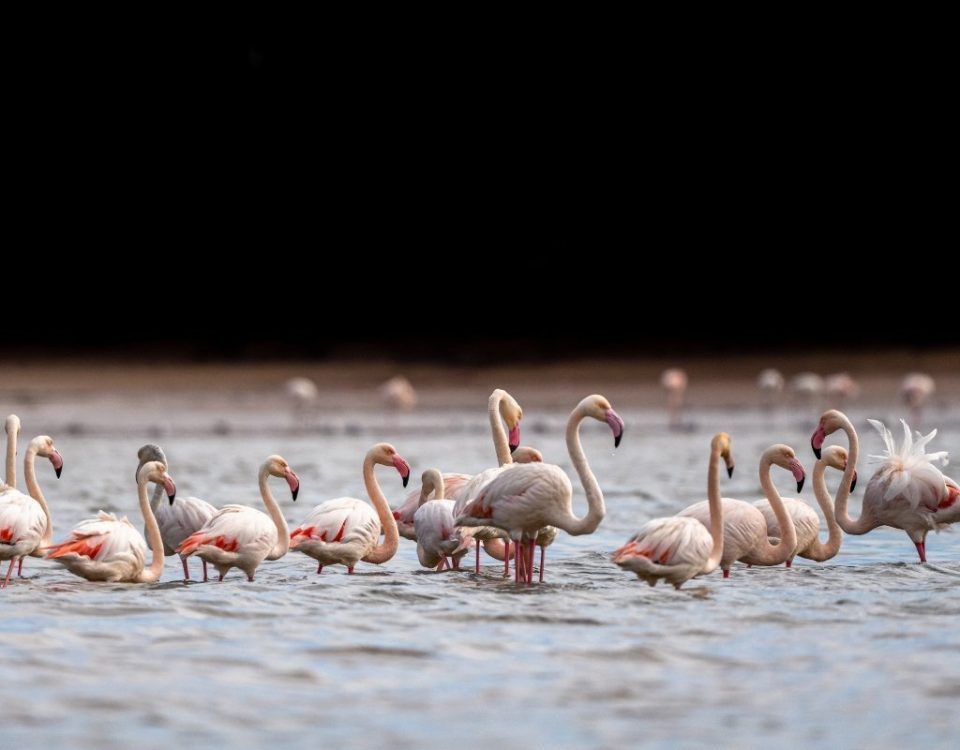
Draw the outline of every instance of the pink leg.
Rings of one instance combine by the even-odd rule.
[[[353,574],[354,572],[354,566],[349,566],[348,569],[348,574]]]
[[[925,540],[920,542],[914,542],[917,549],[921,563],[926,563]]]
[[[533,575],[535,544],[535,538],[531,538],[528,543],[527,562],[527,583],[532,585]]]
[[[787,568],[791,568],[792,566],[792,559],[788,559],[786,562],[786,566]]]
[[[181,557],[181,560],[184,572],[184,581],[190,581],[189,570],[188,565],[186,557]]]
[[[207,562],[206,560],[202,560],[203,572],[203,581],[206,582],[208,581],[208,573]]]
[[[509,538],[505,540],[504,557],[504,577],[508,577],[509,575],[510,554],[511,548],[511,543]]]
[[[320,563],[318,564],[317,573],[318,575],[322,573],[323,565],[324,564]]]
[[[254,582],[255,579],[253,574],[248,574],[248,582]]]
[[[730,577],[730,573],[729,569],[723,569],[723,578],[726,579]]]
[[[475,572],[478,573],[480,572],[480,547],[481,545],[479,541],[475,541],[476,549],[475,568]]]
[[[452,568],[455,570],[460,570],[460,558],[458,557],[453,557],[452,560]]]
[[[441,557],[440,561],[435,568],[435,572],[439,573],[439,572],[443,571],[446,563],[446,557]]]
[[[222,582],[224,579],[225,573],[220,573],[219,576],[219,582]]]
[[[545,560],[545,547],[542,546],[541,549],[540,561],[539,574],[539,581],[541,584],[544,580]]]
[[[522,567],[520,557],[520,541],[513,543],[514,552],[515,584],[520,582],[521,569]]]
[[[15,558],[11,558],[7,573],[5,578],[0,588],[4,588],[8,585],[15,563],[17,562]]]
[[[24,559],[22,556],[19,560],[18,565],[18,574],[17,572],[18,577],[23,577],[22,575],[23,563]]]

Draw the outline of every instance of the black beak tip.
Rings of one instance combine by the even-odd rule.
[[[404,488],[407,487],[409,480],[409,474],[407,475],[402,477],[402,483]]]
[[[811,447],[815,456],[818,460],[821,458],[821,448],[816,448],[811,440]]]
[[[509,443],[509,449],[511,453],[516,450],[519,446],[519,444],[517,444]]]
[[[169,495],[168,497],[170,505],[173,505],[176,495],[176,493],[172,494],[174,495]]]
[[[797,492],[799,493],[801,492],[804,485],[804,479],[802,479],[797,482]]]
[[[734,470],[734,465],[733,467],[732,465],[727,467],[728,474],[728,478],[732,478]]]
[[[622,439],[623,434],[621,433],[615,436],[615,448],[619,447],[620,444]]]
[[[55,469],[55,473],[58,480],[61,476],[62,472],[62,467]]]
[[[295,488],[297,489],[292,490],[292,500],[296,502],[299,492],[299,487]]]

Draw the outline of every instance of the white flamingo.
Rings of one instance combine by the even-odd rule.
[[[625,569],[633,572],[652,587],[662,578],[678,589],[687,581],[695,576],[708,574],[716,569],[722,559],[724,536],[723,509],[720,492],[719,466],[722,459],[726,466],[729,477],[733,475],[734,465],[728,433],[718,433],[712,438],[708,472],[707,490],[710,526],[709,530],[695,518],[675,516],[648,520],[633,537],[613,554],[613,562]]]
[[[625,425],[603,395],[592,395],[583,399],[572,411],[567,424],[566,437],[568,452],[586,493],[588,512],[579,519],[572,512],[572,486],[569,478],[559,466],[543,463],[520,464],[501,472],[482,488],[478,496],[466,505],[456,521],[459,526],[494,526],[504,530],[517,545],[517,582],[523,576],[527,583],[532,581],[533,548],[540,530],[548,526],[554,526],[573,535],[593,534],[605,515],[603,494],[590,468],[580,443],[579,428],[583,420],[589,417],[608,424],[614,434],[615,448],[620,443]]]
[[[195,554],[209,562],[218,570],[220,582],[231,568],[236,567],[245,572],[249,581],[254,581],[255,571],[264,559],[275,560],[284,556],[289,548],[288,528],[283,515],[268,485],[268,476],[286,479],[295,502],[299,491],[299,479],[286,460],[278,455],[270,455],[261,466],[258,475],[260,493],[268,514],[251,507],[231,504],[223,507],[199,530],[186,538],[176,550],[181,556],[188,557]]]
[[[661,384],[667,393],[667,405],[670,428],[678,428],[682,421],[682,409],[685,393],[688,383],[688,377],[685,371],[679,368],[670,368],[661,373]]]
[[[860,516],[855,520],[849,516],[847,505],[848,493],[839,492],[835,501],[835,514],[838,523],[846,534],[861,535],[883,525],[904,530],[915,545],[921,562],[926,562],[925,538],[930,530],[938,530],[960,520],[960,489],[953,480],[943,475],[935,464],[946,460],[946,452],[925,453],[925,445],[936,436],[936,429],[922,438],[918,433],[915,439],[905,421],[901,419],[904,435],[903,443],[898,447],[891,432],[878,420],[868,420],[881,436],[885,445],[884,455],[872,457],[882,461],[881,465],[871,478],[865,490]],[[837,430],[846,432],[849,444],[849,463],[855,463],[859,450],[859,440],[852,423],[841,411],[829,410],[823,414],[811,440],[814,453],[819,456],[825,438]]]
[[[825,391],[830,405],[836,408],[843,408],[847,402],[857,399],[860,393],[860,387],[856,380],[846,372],[841,372],[826,376],[824,383]]]
[[[767,368],[760,372],[757,379],[757,386],[761,394],[761,406],[763,409],[770,410],[774,407],[782,392],[784,387],[784,377],[778,370],[771,368]]]
[[[177,554],[176,550],[187,537],[203,528],[216,513],[217,509],[209,503],[196,497],[179,497],[174,504],[162,502],[164,487],[158,483],[151,499],[151,507],[160,529],[165,555],[170,556]],[[138,450],[138,473],[143,464],[149,461],[159,461],[169,468],[164,451],[156,444],[146,444]],[[180,555],[184,573],[184,580],[190,580],[189,568],[186,556]],[[208,581],[207,561],[202,558],[203,581]]]
[[[417,400],[415,389],[409,380],[404,375],[396,375],[385,382],[379,388],[380,394],[385,404],[391,408],[408,411],[415,407]]]
[[[177,488],[161,462],[148,462],[141,467],[137,477],[139,506],[144,519],[152,557],[149,568],[145,566],[147,546],[143,538],[126,517],[122,518],[101,511],[96,519],[85,520],[75,527],[67,540],[48,549],[47,558],[63,565],[73,574],[91,581],[142,583],[152,583],[159,580],[164,564],[163,546],[159,530],[147,498],[147,483],[154,482],[163,485],[172,503]]]
[[[833,558],[838,553],[842,543],[842,531],[835,518],[834,503],[826,486],[825,469],[829,467],[845,472],[851,466],[852,480],[847,489],[842,489],[848,485],[842,481],[840,491],[852,491],[856,487],[857,477],[855,467],[847,462],[847,451],[841,446],[828,446],[815,464],[812,479],[815,496],[826,521],[829,537],[826,543],[819,541],[820,520],[813,508],[799,498],[782,498],[784,505],[794,522],[797,541],[793,552],[786,561],[786,566],[791,567],[795,556],[822,562]],[[780,538],[780,528],[772,507],[766,498],[753,503],[763,515],[767,525],[768,537]]]
[[[363,478],[366,489],[374,508],[361,500],[345,497],[330,500],[314,508],[300,525],[290,533],[290,547],[318,560],[317,574],[321,573],[324,565],[342,564],[352,574],[358,561],[380,564],[392,558],[398,548],[399,535],[396,523],[374,473],[375,464],[393,467],[400,473],[404,487],[409,482],[410,466],[389,443],[378,443],[367,452],[363,464]],[[384,536],[383,544],[378,544],[382,532]]]
[[[935,380],[927,373],[914,372],[906,375],[903,380],[900,389],[900,396],[903,401],[911,410],[911,418],[914,423],[920,425],[923,407],[932,396],[935,391]]]
[[[427,469],[422,476],[421,504],[415,514],[414,521],[417,538],[417,553],[421,565],[428,568],[435,568],[438,573],[448,565],[447,557],[452,558],[452,569],[458,569],[460,560],[473,543],[471,530],[455,527],[453,513],[454,501],[445,498],[443,477],[437,469]],[[435,499],[427,501],[426,497],[432,493]]]
[[[773,508],[780,526],[785,532],[777,544],[771,544],[767,536],[767,526],[762,513],[751,503],[722,497],[724,534],[723,550],[720,564],[724,578],[729,577],[729,570],[734,561],[748,557],[753,565],[771,566],[781,564],[791,555],[796,544],[796,533],[794,525],[770,476],[771,465],[776,465],[791,471],[797,482],[797,492],[801,491],[805,477],[805,473],[792,448],[782,444],[775,444],[764,451],[759,464],[759,476],[761,485]],[[701,501],[681,511],[677,516],[697,518],[708,529],[711,519],[708,501]]]
[[[21,424],[19,417],[14,414],[10,414],[5,421],[5,430],[7,439],[6,452],[6,467],[5,486],[16,490],[16,465],[17,445]],[[4,491],[4,486],[0,483],[0,492]]]
[[[51,438],[47,436],[39,436],[30,441],[24,460],[24,473],[28,494],[23,494],[11,486],[5,487],[0,495],[0,560],[9,560],[10,564],[0,589],[8,585],[15,561],[22,565],[23,557],[33,553],[51,542],[52,524],[48,505],[38,484],[35,471],[35,459],[37,455],[48,458],[53,466],[58,479],[62,471],[63,461]]]

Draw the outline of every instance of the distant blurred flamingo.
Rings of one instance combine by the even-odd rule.
[[[688,384],[688,378],[686,372],[679,368],[670,368],[661,373],[661,386],[667,391],[667,405],[670,428],[676,428],[681,426],[682,418],[682,410],[685,392]]]
[[[922,422],[922,411],[924,406],[932,396],[935,391],[935,383],[932,377],[924,373],[915,372],[907,375],[902,382],[900,390],[900,397],[911,410],[911,419],[918,427]]]
[[[21,424],[19,417],[14,414],[10,414],[5,421],[5,429],[7,441],[6,450],[6,472],[5,483],[8,488],[16,489],[16,467],[17,445]],[[0,484],[0,493],[4,487]]]
[[[291,378],[285,382],[285,392],[292,404],[292,413],[294,421],[302,427],[309,426],[315,413],[319,394],[316,384],[309,378],[300,376]]]
[[[417,399],[416,393],[414,388],[410,381],[403,375],[396,375],[388,380],[380,386],[380,393],[386,405],[392,408],[403,410],[411,410],[416,405]]]
[[[824,383],[823,378],[815,373],[809,372],[802,372],[793,376],[790,381],[790,386],[793,397],[801,405],[805,407],[813,407],[818,405],[824,390]]]
[[[760,372],[757,379],[757,386],[760,391],[761,396],[760,403],[762,408],[769,410],[775,406],[784,388],[784,379],[782,374],[777,369],[769,368]]]
[[[824,381],[827,398],[831,407],[841,409],[845,406],[847,402],[857,399],[860,393],[860,387],[856,380],[851,377],[848,373],[844,372],[831,374],[827,376]]]

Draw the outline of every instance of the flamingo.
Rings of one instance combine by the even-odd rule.
[[[792,448],[782,444],[775,444],[766,449],[762,455],[759,466],[760,483],[773,509],[780,526],[785,532],[776,544],[770,544],[767,535],[767,526],[762,513],[752,504],[739,500],[722,498],[724,538],[720,564],[724,578],[728,578],[730,567],[734,561],[749,558],[750,564],[768,566],[777,565],[784,562],[793,552],[796,542],[796,533],[794,525],[770,476],[771,466],[775,464],[792,472],[797,482],[797,492],[801,491],[805,477],[805,473]],[[695,518],[708,528],[712,517],[707,501],[701,501],[681,511],[677,516]]]
[[[454,501],[445,499],[443,477],[437,469],[427,469],[422,476],[421,504],[415,514],[414,521],[417,538],[417,553],[421,565],[428,568],[435,568],[438,573],[447,566],[447,557],[452,557],[452,569],[458,569],[460,558],[465,555],[473,541],[471,530],[455,527],[453,513]],[[427,501],[426,497],[432,493],[436,499]]]
[[[4,487],[0,495],[0,560],[9,560],[10,564],[0,589],[8,585],[15,561],[22,565],[23,557],[36,551],[51,541],[52,529],[49,508],[37,481],[35,470],[35,457],[39,455],[49,459],[59,479],[63,464],[62,457],[49,436],[39,436],[30,441],[24,460],[24,473],[28,494],[21,493],[12,486]]]
[[[90,581],[138,583],[152,583],[159,580],[164,564],[163,545],[158,526],[147,497],[147,483],[154,482],[163,485],[172,504],[176,490],[173,479],[167,474],[165,466],[159,462],[147,462],[138,470],[137,481],[140,510],[144,520],[152,556],[150,566],[145,568],[146,544],[143,538],[126,517],[122,518],[100,511],[97,518],[83,521],[74,528],[66,541],[48,548],[47,558],[63,565],[72,573]]]
[[[791,390],[795,399],[799,401],[802,405],[812,405],[819,401],[824,389],[824,382],[822,377],[816,373],[808,372],[801,372],[792,377],[790,383]]]
[[[286,479],[295,502],[299,491],[299,478],[284,458],[278,455],[270,455],[259,468],[258,479],[261,496],[268,514],[247,506],[231,504],[225,506],[215,513],[203,527],[186,538],[176,550],[184,558],[195,554],[211,563],[219,571],[219,580],[223,581],[226,574],[234,566],[246,573],[249,582],[253,582],[255,571],[264,559],[275,560],[284,556],[289,548],[288,527],[277,502],[273,496],[267,482],[269,475]]]
[[[416,393],[410,381],[404,375],[396,375],[385,382],[380,386],[379,391],[385,405],[391,408],[408,411],[414,408],[417,400]]]
[[[375,508],[360,500],[347,497],[333,499],[315,507],[306,518],[290,535],[290,547],[318,560],[317,574],[321,573],[324,565],[343,564],[351,575],[358,560],[380,564],[392,558],[398,548],[399,535],[396,523],[374,473],[375,464],[394,467],[399,473],[405,487],[409,481],[410,467],[406,460],[401,457],[393,446],[387,443],[378,443],[367,452],[363,464],[363,478],[369,496]],[[385,542],[378,544],[382,532]]]
[[[569,454],[586,493],[588,508],[586,515],[580,518],[572,514],[572,485],[566,473],[559,466],[543,463],[520,464],[502,471],[482,488],[478,496],[466,504],[455,523],[464,526],[494,526],[504,530],[517,545],[516,581],[520,581],[522,569],[526,583],[532,581],[533,546],[541,528],[554,526],[573,535],[589,534],[596,530],[605,515],[605,507],[602,492],[584,454],[579,436],[580,423],[588,417],[607,423],[613,432],[615,448],[620,444],[625,424],[604,396],[592,395],[583,399],[572,411],[567,424],[566,439]]]
[[[935,391],[935,383],[933,378],[926,373],[914,372],[905,376],[900,387],[900,397],[911,410],[911,419],[916,425],[921,423],[923,405],[928,401]]]
[[[7,438],[6,455],[6,467],[5,486],[11,488],[16,489],[16,461],[18,436],[21,428],[21,423],[19,417],[14,414],[10,414],[5,421],[5,429]],[[4,491],[4,486],[0,483],[0,492]]]
[[[784,387],[784,379],[782,374],[777,369],[769,368],[760,372],[757,379],[757,386],[761,393],[761,407],[766,410],[771,410],[782,392]]]
[[[318,399],[319,391],[314,381],[306,377],[299,376],[288,379],[284,386],[285,393],[292,403],[292,413],[294,420],[304,427],[308,426],[314,413]]]
[[[672,430],[680,427],[682,418],[681,414],[685,392],[688,384],[688,378],[686,372],[679,368],[670,368],[661,373],[661,385],[667,392],[667,406],[669,418],[669,425]]]
[[[960,489],[955,481],[944,476],[934,464],[946,460],[946,452],[924,453],[925,447],[938,431],[914,438],[907,423],[901,419],[904,435],[903,443],[898,447],[890,430],[877,420],[868,420],[884,440],[885,450],[883,456],[872,456],[883,462],[871,478],[865,491],[860,516],[855,520],[849,516],[847,508],[848,493],[839,492],[835,501],[835,513],[838,524],[847,534],[861,535],[883,525],[904,530],[916,546],[920,562],[926,562],[925,538],[931,529],[937,530],[960,520]],[[818,457],[826,437],[839,429],[847,433],[849,445],[849,463],[855,462],[859,451],[858,436],[849,419],[841,411],[829,410],[823,414],[811,439],[811,446]]]
[[[729,477],[733,475],[734,465],[728,433],[719,432],[712,438],[708,470],[707,492],[710,526],[709,531],[696,518],[675,516],[648,520],[627,543],[613,553],[613,562],[625,569],[633,572],[651,586],[655,586],[663,578],[678,590],[688,579],[714,571],[720,563],[723,553],[724,533],[723,510],[720,493],[719,465],[721,460],[725,463]]]
[[[824,379],[824,388],[829,402],[836,408],[842,408],[849,401],[857,399],[860,393],[860,387],[856,380],[851,377],[846,371],[829,375]]]
[[[815,464],[812,479],[816,499],[826,520],[829,538],[825,544],[819,540],[820,520],[815,511],[802,500],[794,498],[783,498],[784,506],[793,519],[797,540],[794,550],[786,561],[786,566],[791,567],[795,556],[822,562],[833,558],[839,551],[842,541],[842,531],[835,519],[832,499],[826,486],[825,477],[826,466],[845,472],[849,464],[852,468],[852,480],[847,491],[851,491],[856,487],[857,477],[855,467],[847,462],[847,451],[841,446],[829,446]],[[767,498],[753,502],[763,515],[767,525],[767,536],[777,538],[781,535],[774,511]]]
[[[165,556],[173,556],[180,545],[187,537],[203,528],[217,512],[216,508],[204,500],[194,497],[180,497],[175,504],[165,504],[161,502],[163,491],[163,484],[158,484],[151,499],[151,507],[160,530]],[[155,444],[146,444],[138,450],[139,465],[137,471],[148,461],[158,461],[169,467],[163,450]],[[189,569],[186,556],[180,555],[185,581],[190,581]],[[202,558],[203,580],[208,581],[207,560]]]

